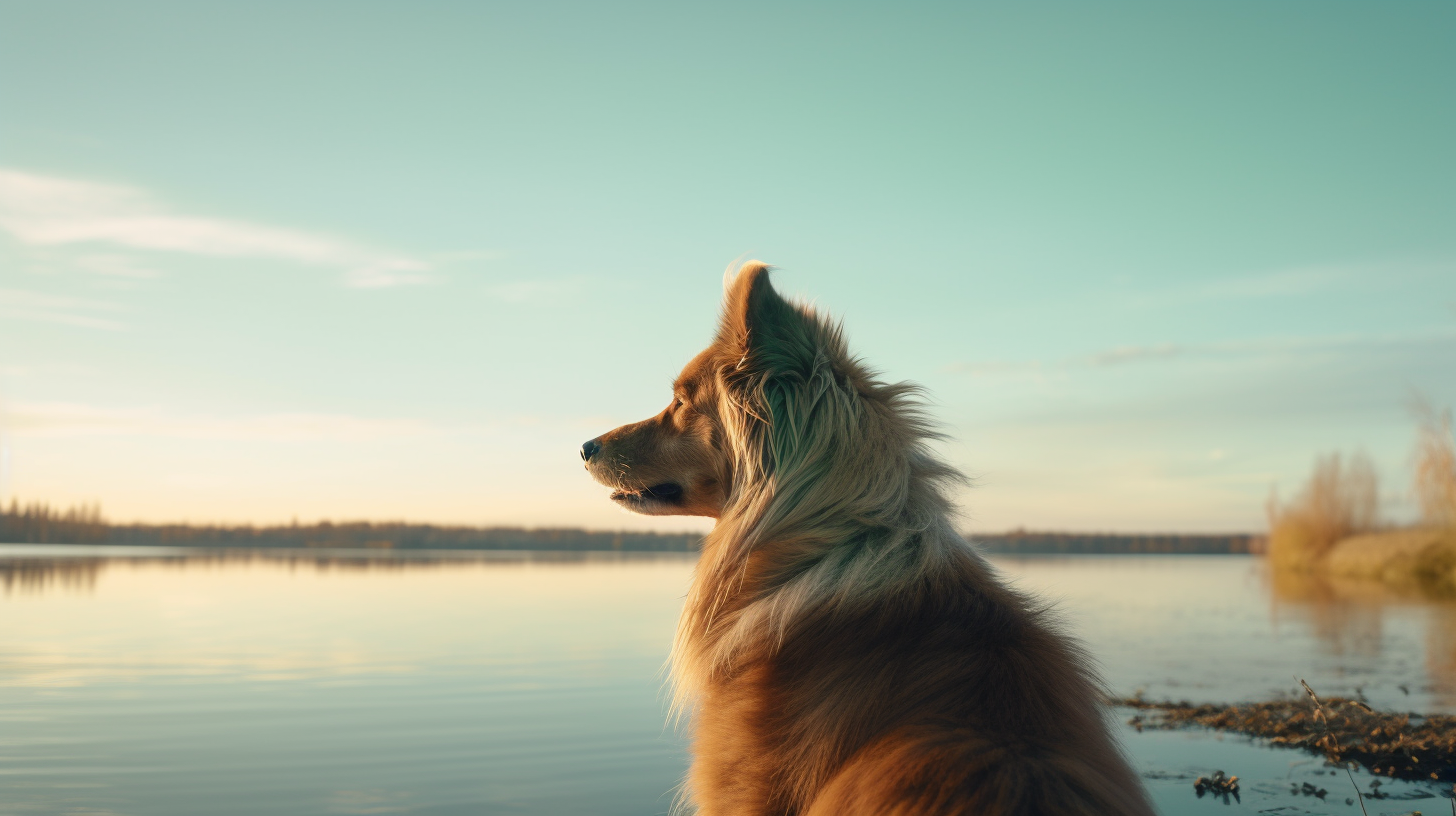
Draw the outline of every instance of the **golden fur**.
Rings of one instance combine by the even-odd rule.
[[[848,354],[839,326],[783,299],[771,288],[767,266],[750,261],[728,282],[718,337],[679,375],[672,404],[656,417],[611,431],[583,447],[588,469],[622,505],[642,513],[715,516],[681,618],[671,661],[677,705],[691,718],[694,748],[685,797],[701,816],[996,816],[1000,814],[1152,814],[1140,785],[1108,731],[1100,687],[1083,654],[1047,618],[1046,610],[1001,584],[987,563],[955,531],[946,486],[962,477],[927,448],[932,432],[907,384],[885,384]]]

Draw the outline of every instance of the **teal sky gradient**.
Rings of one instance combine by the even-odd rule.
[[[0,2],[0,443],[6,452],[0,494],[62,502],[100,499],[111,518],[259,521],[358,518],[679,529],[699,524],[622,515],[580,470],[576,449],[585,438],[661,409],[671,377],[710,338],[725,264],[747,254],[781,266],[778,285],[845,319],[853,348],[890,377],[923,383],[950,435],[945,452],[979,482],[964,498],[969,526],[1145,530],[1256,530],[1270,486],[1294,490],[1319,452],[1363,448],[1377,460],[1393,515],[1408,513],[1409,397],[1418,389],[1443,406],[1456,403],[1456,11],[1452,3],[752,5]]]

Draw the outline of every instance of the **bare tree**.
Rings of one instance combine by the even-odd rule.
[[[1306,564],[1323,555],[1340,539],[1373,529],[1379,524],[1378,480],[1374,466],[1367,454],[1359,451],[1346,462],[1338,452],[1319,457],[1306,484],[1298,495],[1287,504],[1282,504],[1272,495],[1268,505],[1270,528],[1269,554],[1272,559],[1285,565]]]
[[[1447,527],[1456,526],[1456,438],[1453,438],[1451,410],[1439,411],[1425,398],[1418,396],[1412,400],[1412,410],[1418,422],[1418,432],[1414,459],[1415,469],[1414,487],[1424,521],[1431,525]]]

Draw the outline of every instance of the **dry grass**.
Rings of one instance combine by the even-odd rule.
[[[1352,456],[1347,462],[1337,453],[1319,457],[1303,490],[1289,504],[1282,504],[1272,495],[1268,505],[1270,529],[1268,556],[1275,566],[1286,568],[1310,568],[1340,540],[1373,529],[1378,522],[1378,483],[1373,464],[1363,452]]]
[[[1456,592],[1456,446],[1450,411],[1438,411],[1419,396],[1411,404],[1418,426],[1414,463],[1414,491],[1422,512],[1422,525],[1410,528],[1374,531],[1378,524],[1377,483],[1372,464],[1361,454],[1344,463],[1338,454],[1320,457],[1303,491],[1285,506],[1272,497],[1268,507],[1270,529],[1268,552],[1271,564],[1282,571],[1315,569],[1332,575],[1378,579],[1393,585],[1417,587],[1446,596]]]
[[[1415,491],[1425,522],[1431,526],[1449,528],[1456,527],[1456,440],[1452,431],[1452,419],[1450,411],[1439,412],[1427,401],[1417,398],[1412,406],[1419,425],[1415,456]]]
[[[1422,528],[1420,529],[1392,530],[1351,537],[1340,541],[1330,550],[1322,565],[1323,571],[1329,575],[1353,578],[1373,578],[1395,587],[1421,590],[1423,595],[1435,597],[1448,597],[1456,593],[1456,529]]]

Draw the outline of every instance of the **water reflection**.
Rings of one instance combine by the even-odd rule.
[[[1396,587],[1382,582],[1335,577],[1311,573],[1293,573],[1265,569],[1261,572],[1270,591],[1271,615],[1299,621],[1310,628],[1334,656],[1348,655],[1366,659],[1402,659],[1408,656],[1391,653],[1389,628],[1415,618],[1423,631],[1424,670],[1429,682],[1425,688],[1437,709],[1445,711],[1456,710],[1456,600],[1443,593],[1433,593],[1415,585]]]
[[[335,550],[208,550],[157,548],[0,546],[0,801],[16,812],[206,813],[510,813],[549,816],[665,813],[686,762],[686,748],[666,722],[662,670],[693,563],[692,554]],[[1325,694],[1365,694],[1376,707],[1421,711],[1456,710],[1456,610],[1450,602],[1364,585],[1267,574],[1258,559],[1244,556],[1091,556],[995,560],[1021,588],[1057,602],[1063,619],[1101,662],[1112,692],[1208,701],[1263,699],[1292,690],[1296,673]],[[1169,814],[1192,804],[1191,776],[1218,768],[1251,774],[1262,747],[1172,734],[1129,735],[1129,746]],[[1276,792],[1286,783],[1290,758],[1270,751],[1262,774]]]
[[[0,565],[10,577],[0,610],[0,812],[82,812],[160,816],[363,813],[506,813],[560,816],[664,813],[686,761],[685,748],[665,723],[660,674],[692,560],[669,555],[339,552],[71,551],[69,556],[10,546],[0,549]]]
[[[575,565],[661,561],[695,561],[695,553],[595,551],[526,551],[338,549],[270,549],[151,547],[121,547],[78,545],[0,545],[0,594],[57,592],[94,593],[99,576],[108,568],[154,566],[178,570],[201,567],[208,568],[257,565],[276,565],[291,570],[310,570],[323,573],[331,572],[404,571],[476,564],[503,565]]]
[[[1307,677],[1327,694],[1365,695],[1390,707],[1450,712],[1456,709],[1456,601],[1373,582],[1269,571],[1258,558],[1241,556],[1053,556],[994,559],[1005,574],[1028,590],[1057,600],[1069,626],[1090,645],[1104,666],[1113,691],[1201,701],[1260,699],[1291,691],[1293,675]],[[501,568],[591,568],[595,566],[674,563],[683,583],[694,556],[688,553],[466,551],[460,550],[223,549],[42,545],[0,545],[0,597],[95,594],[109,572],[124,570],[128,584],[144,581],[169,590],[189,586],[246,603],[252,592],[275,592],[274,575],[377,575],[401,603],[444,582],[389,582],[387,576],[435,572],[493,585],[484,575]],[[328,595],[341,587],[313,582],[314,592]],[[546,581],[539,591],[549,593],[559,582]],[[667,588],[679,595],[685,586]]]
[[[5,595],[14,592],[38,593],[51,589],[78,592],[89,592],[94,590],[98,574],[106,563],[104,559],[5,558],[4,558],[0,556],[0,589]]]

